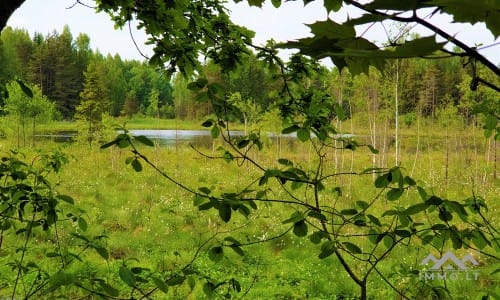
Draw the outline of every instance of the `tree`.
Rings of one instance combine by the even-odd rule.
[[[373,276],[379,276],[404,299],[416,298],[421,291],[411,289],[414,285],[401,289],[379,268],[396,249],[409,249],[418,243],[429,249],[464,248],[479,250],[498,261],[498,230],[484,217],[487,202],[473,194],[468,200],[448,199],[432,194],[397,166],[385,168],[376,166],[347,173],[337,173],[328,158],[328,151],[339,144],[342,150],[355,150],[363,146],[373,153],[378,152],[372,145],[362,145],[349,137],[339,136],[333,123],[347,114],[333,97],[317,86],[320,81],[307,80],[318,76],[317,60],[329,57],[340,70],[347,68],[354,75],[368,72],[373,66],[381,71],[387,60],[433,56],[439,51],[451,56],[461,56],[471,59],[471,86],[474,91],[480,84],[498,90],[498,86],[474,68],[480,63],[498,78],[500,70],[478,52],[420,16],[422,9],[451,14],[455,21],[472,23],[482,20],[495,37],[500,36],[499,13],[495,3],[486,0],[472,3],[468,1],[418,1],[376,0],[369,2],[349,0],[323,2],[328,13],[349,5],[366,12],[363,16],[340,23],[331,20],[319,21],[309,25],[313,36],[281,44],[270,43],[264,47],[253,45],[251,32],[231,22],[222,1],[165,1],[147,0],[138,2],[123,0],[114,1],[96,0],[98,8],[110,14],[119,27],[136,18],[150,36],[150,42],[155,45],[155,53],[150,62],[166,68],[168,72],[178,71],[188,76],[201,75],[186,86],[211,105],[215,116],[202,124],[210,128],[213,136],[221,138],[225,143],[218,156],[205,156],[239,164],[244,161],[245,168],[253,168],[254,172],[245,171],[244,183],[230,191],[223,186],[212,188],[206,186],[190,187],[156,166],[134,146],[136,141],[152,146],[151,141],[143,137],[132,138],[126,131],[101,147],[130,147],[131,155],[126,161],[137,171],[141,171],[143,163],[150,165],[161,175],[192,194],[199,210],[214,210],[223,222],[229,223],[238,213],[247,218],[264,204],[282,203],[295,211],[283,223],[282,231],[271,239],[278,238],[290,232],[301,238],[308,237],[311,243],[309,250],[320,258],[335,257],[344,271],[360,289],[360,299],[368,299],[368,280]],[[274,75],[279,83],[276,105],[280,110],[284,125],[282,134],[295,134],[300,141],[308,144],[315,158],[308,164],[295,158],[281,157],[274,161],[256,158],[249,154],[264,147],[258,132],[234,137],[228,128],[231,115],[226,114],[227,99],[216,72],[208,75],[199,57],[208,59],[220,68],[221,73],[233,71],[251,50],[256,51],[258,57],[278,71]],[[433,36],[423,37],[391,44],[389,50],[356,34],[355,26],[387,20],[419,24],[460,48],[459,52],[449,50]],[[372,196],[367,199],[350,199],[343,196],[343,188],[336,186],[335,179],[342,176],[374,177]],[[245,245],[266,242],[261,240],[243,242],[229,234],[207,244],[208,256],[216,262],[224,255],[223,249],[230,248],[242,256]],[[149,296],[145,291],[147,285],[136,280],[131,270],[120,268],[120,277],[133,288],[133,293]],[[299,50],[287,63],[276,54],[281,48]],[[210,296],[223,285],[206,280],[204,291]],[[446,287],[424,289],[435,298],[444,298]],[[487,129],[497,128],[498,118],[495,114],[488,114]],[[153,290],[161,289],[172,280],[152,280]],[[234,279],[227,283],[235,294],[241,291],[241,286]],[[409,203],[400,201],[406,193],[412,193],[414,202]],[[182,284],[191,273],[183,272],[175,284]],[[250,5],[261,6],[264,1],[249,1]],[[433,86],[433,74],[429,73],[428,86]],[[383,213],[375,207],[387,204]],[[280,0],[271,2],[278,7],[282,4]],[[411,276],[413,270],[406,270],[405,275]],[[96,96],[89,93],[88,100]]]
[[[360,299],[367,299],[367,282],[371,276],[380,276],[404,298],[417,297],[409,290],[399,290],[378,268],[393,250],[417,239],[439,242],[429,246],[438,248],[450,245],[456,249],[469,246],[478,236],[468,240],[460,226],[469,226],[468,221],[451,224],[458,217],[468,215],[466,202],[444,199],[436,195],[430,195],[399,167],[383,168],[376,166],[372,169],[350,172],[354,176],[375,175],[374,187],[382,190],[368,201],[358,200],[341,208],[324,199],[333,197],[325,192],[333,184],[329,179],[346,174],[333,172],[326,157],[328,149],[338,140],[343,149],[355,149],[361,145],[348,138],[334,136],[337,131],[331,122],[345,114],[341,106],[323,91],[306,79],[313,77],[317,69],[314,65],[315,60],[329,57],[340,70],[347,68],[353,74],[369,73],[371,66],[383,71],[387,60],[432,56],[439,50],[451,56],[469,56],[498,75],[500,70],[474,50],[419,16],[417,11],[432,5],[417,1],[402,2],[377,0],[366,4],[356,1],[325,1],[326,11],[338,10],[346,3],[365,11],[366,15],[340,24],[331,20],[321,21],[309,25],[313,36],[269,47],[254,47],[259,56],[282,71],[274,75],[281,79],[280,99],[278,103],[285,125],[282,133],[295,133],[300,141],[310,143],[316,158],[310,169],[300,162],[281,157],[273,164],[255,159],[248,153],[263,147],[259,134],[253,133],[240,137],[233,136],[227,130],[230,119],[225,110],[227,98],[220,86],[220,80],[206,75],[189,84],[188,88],[197,92],[197,98],[209,99],[217,118],[205,121],[204,126],[210,127],[214,137],[220,136],[226,142],[219,157],[231,162],[246,161],[260,172],[260,177],[249,177],[248,182],[236,190],[212,189],[205,187],[186,189],[194,194],[196,204],[200,210],[215,209],[224,222],[229,222],[237,212],[247,217],[263,203],[282,202],[297,210],[284,222],[295,235],[302,237],[308,236],[313,244],[319,244],[319,258],[336,257],[349,277],[360,287]],[[101,7],[113,15],[121,25],[133,16],[137,17],[159,47],[155,49],[154,63],[169,63],[183,73],[190,75],[198,68],[195,57],[202,53],[221,68],[222,73],[233,70],[247,53],[246,46],[251,44],[251,34],[228,22],[217,3],[202,4],[196,1],[165,7],[152,2],[150,8],[164,11],[168,16],[179,8],[190,23],[186,32],[169,28],[174,34],[165,35],[157,29],[155,19],[146,14],[146,10],[123,3],[120,8],[103,1]],[[432,36],[391,43],[387,49],[357,35],[354,26],[386,20],[421,24],[461,48],[461,52],[450,52]],[[494,7],[472,7],[474,17],[463,13],[465,1],[447,2],[434,1],[435,12],[451,13],[460,21],[475,22],[478,15],[497,37],[500,33],[498,25],[487,17]],[[382,214],[372,208],[384,199],[395,204],[407,190],[417,192],[421,199],[403,206],[395,205]],[[424,95],[432,115],[437,106],[437,73],[429,71],[427,77],[428,95]],[[300,53],[286,63],[276,56],[276,48],[298,49]],[[198,14],[209,6],[220,15],[208,15],[215,20],[226,20],[214,29],[213,24]],[[387,106],[384,100],[394,99],[377,88],[372,98],[381,101],[374,104],[376,108]],[[122,145],[132,140],[122,135],[103,146]],[[151,162],[132,146],[133,156],[156,168]],[[474,72],[476,82],[495,88],[494,84]],[[246,245],[229,236],[225,238],[234,248]],[[420,215],[432,212],[432,218],[422,223],[413,223],[414,219],[423,220]],[[192,33],[206,33],[210,38],[192,39]],[[184,52],[180,58],[177,49],[182,47],[187,47],[197,53]],[[164,177],[183,187],[168,175],[160,171]],[[494,233],[487,238],[492,244],[497,237]],[[214,245],[211,251],[220,252],[221,245]],[[263,1],[249,1],[249,4],[260,6]],[[274,189],[281,189],[280,197],[273,193]],[[413,12],[412,17],[405,17],[406,10]],[[274,6],[280,6],[281,1],[273,1]],[[369,151],[378,152],[371,145]],[[436,297],[444,297],[436,291]]]
[[[84,138],[90,144],[98,138],[102,128],[102,118],[103,114],[108,112],[110,107],[109,98],[109,91],[104,83],[105,70],[104,70],[103,65],[95,62],[89,64],[88,68],[85,72],[85,81],[83,90],[80,94],[81,100],[80,104],[76,108],[75,119],[85,122],[86,132],[84,133],[80,133]]]
[[[9,115],[14,118],[17,125],[17,132],[18,148],[21,144],[21,139],[24,146],[26,145],[26,140],[27,126],[31,125],[32,144],[34,144],[37,124],[41,124],[54,119],[56,110],[54,103],[49,101],[46,97],[42,95],[40,88],[36,86],[27,87],[22,81],[13,82],[8,83],[7,87],[9,94],[6,103],[6,110]],[[29,89],[31,92],[27,94],[24,90]]]
[[[18,29],[14,29],[7,27],[2,31],[1,38],[5,46],[5,58],[4,56],[5,67],[4,72],[8,72],[8,75],[11,80],[17,77],[26,80],[27,78],[28,65],[33,51],[33,42],[26,30]]]

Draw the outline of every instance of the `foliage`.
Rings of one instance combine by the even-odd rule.
[[[301,142],[310,143],[315,157],[308,166],[285,156],[272,163],[254,157],[253,153],[262,150],[264,144],[259,131],[234,137],[229,129],[228,101],[217,78],[212,76],[201,77],[186,86],[197,93],[197,98],[207,100],[211,103],[217,118],[208,120],[202,125],[211,128],[212,137],[221,137],[225,144],[220,149],[220,159],[257,170],[261,175],[257,177],[248,176],[247,181],[234,190],[214,189],[204,186],[196,189],[175,181],[170,175],[162,171],[137,150],[130,136],[125,133],[101,147],[105,148],[115,145],[122,147],[131,146],[133,155],[127,161],[135,171],[142,171],[142,161],[156,169],[162,176],[193,194],[195,205],[202,211],[214,209],[224,223],[228,223],[238,214],[250,218],[262,204],[281,203],[294,208],[295,212],[281,223],[290,226],[277,236],[292,232],[299,238],[308,237],[320,260],[334,255],[354,283],[360,287],[360,299],[367,299],[367,284],[369,276],[379,276],[401,296],[409,299],[417,296],[418,291],[398,289],[378,268],[396,249],[422,244],[437,250],[449,247],[456,249],[469,248],[482,252],[487,251],[497,252],[499,248],[496,229],[486,222],[481,212],[486,202],[475,197],[465,201],[451,200],[430,194],[400,167],[384,168],[377,167],[345,173],[338,173],[330,167],[327,157],[330,149],[355,150],[363,145],[345,136],[332,125],[335,120],[342,121],[348,116],[340,101],[335,101],[329,93],[307,82],[321,71],[315,60],[329,57],[340,70],[347,68],[353,74],[368,73],[370,65],[382,71],[388,60],[433,55],[439,50],[451,55],[470,56],[498,75],[499,69],[474,50],[417,15],[418,10],[434,6],[436,12],[452,13],[457,20],[474,23],[479,19],[486,22],[489,30],[498,35],[497,23],[491,21],[483,9],[475,9],[471,17],[461,13],[457,5],[438,1],[430,2],[373,1],[365,4],[355,1],[325,1],[326,11],[338,11],[345,2],[366,11],[366,15],[341,24],[329,19],[310,24],[312,36],[266,48],[254,47],[259,52],[258,57],[280,67],[276,76],[282,80],[282,88],[276,105],[280,110],[284,123],[283,134],[295,134]],[[171,71],[175,68],[188,75],[195,74],[200,68],[195,57],[201,54],[210,58],[224,70],[233,71],[251,37],[226,19],[218,2],[179,2],[165,7],[151,0],[146,6],[163,12],[162,18],[177,15],[187,16],[185,20],[179,20],[175,29],[158,24],[156,17],[146,13],[144,7],[131,7],[129,2],[121,3],[102,1],[99,7],[111,13],[120,26],[136,15],[157,46],[152,62],[160,64],[169,62]],[[389,48],[378,46],[365,38],[356,36],[355,26],[385,20],[421,24],[462,49],[463,53],[451,52],[444,48],[446,43],[436,42],[435,36],[421,37],[391,43]],[[353,203],[342,203],[343,188],[335,185],[335,178],[348,175],[365,176],[375,174],[374,187],[380,190],[367,199],[360,199]],[[424,84],[431,95],[422,95],[422,108],[428,115],[435,116],[436,78],[440,75],[431,69],[425,76]],[[229,235],[222,244],[241,254],[245,245],[267,241],[241,242]],[[293,55],[288,63],[283,63],[275,54],[275,47],[297,49],[301,52]],[[210,258],[217,263],[224,253],[221,245],[215,244],[209,253]],[[219,15],[206,14],[212,18],[225,21],[215,29],[211,19],[202,18],[198,12],[210,9]],[[406,204],[401,201],[404,193],[419,193],[420,201]],[[491,87],[496,87],[474,71],[472,82],[481,82]],[[185,47],[189,42],[191,51],[175,52],[176,47]],[[382,214],[373,208],[381,206],[384,201],[387,208]],[[193,39],[198,31],[206,34],[212,39],[208,40],[203,36]],[[263,1],[248,1],[250,5],[260,6]],[[437,288],[435,297],[443,297],[443,293]],[[409,18],[402,15],[406,11],[414,12]],[[378,153],[374,147],[366,145],[372,153]],[[326,192],[330,190],[336,191],[337,198]],[[163,30],[173,33],[168,37],[162,34]],[[226,49],[228,41],[232,43],[231,50]],[[164,47],[166,37],[171,47]],[[137,142],[152,144],[141,138]],[[278,8],[282,1],[273,1]],[[418,271],[408,269],[408,275]],[[239,35],[236,39],[227,32]],[[220,28],[229,30],[221,33]],[[185,32],[178,28],[188,28]]]
[[[17,132],[18,146],[22,137],[23,145],[26,145],[26,127],[30,126],[32,130],[32,139],[34,140],[36,125],[51,121],[55,118],[55,108],[54,103],[50,102],[41,92],[37,86],[27,87],[22,81],[18,80],[17,82],[11,82],[7,85],[7,89],[9,96],[6,101],[6,105],[5,109],[8,115],[14,119],[18,128]]]
[[[2,194],[0,220],[1,229],[0,240],[0,250],[2,254],[2,265],[7,264],[11,269],[7,280],[11,298],[22,297],[26,299],[42,295],[52,294],[56,290],[66,285],[76,283],[78,279],[77,275],[69,271],[70,265],[81,259],[82,251],[78,254],[62,245],[57,232],[63,222],[73,222],[80,230],[85,231],[88,225],[83,217],[83,212],[71,207],[74,203],[73,198],[67,195],[57,193],[49,180],[50,174],[59,172],[61,168],[67,161],[67,157],[58,152],[42,154],[31,162],[26,161],[24,155],[13,152],[2,155],[0,166],[0,172],[3,179],[0,189]],[[41,262],[35,259],[31,254],[36,249],[36,237],[48,234],[56,243],[54,250],[45,254],[46,262]],[[90,243],[85,245],[105,255],[105,251],[98,241],[91,241],[82,235],[74,233],[76,237],[81,237]],[[48,262],[53,262],[52,268]]]
[[[11,80],[20,79],[30,84],[39,86],[43,95],[55,103],[60,116],[66,120],[73,120],[78,105],[82,102],[81,93],[84,87],[85,78],[84,74],[91,64],[95,68],[100,69],[101,75],[99,79],[102,85],[108,92],[107,96],[109,103],[109,114],[113,116],[119,116],[125,105],[125,101],[128,97],[128,105],[132,102],[143,108],[142,114],[149,105],[148,98],[153,89],[158,90],[161,108],[172,105],[172,89],[168,80],[164,80],[163,74],[155,68],[147,64],[136,61],[123,61],[119,56],[103,55],[90,49],[90,38],[84,34],[80,34],[74,39],[71,33],[69,27],[65,26],[62,33],[55,31],[45,36],[37,32],[31,38],[26,30],[7,27],[2,31],[1,38],[2,68],[0,74],[0,81],[4,84]],[[129,98],[133,95],[134,99]]]
[[[81,136],[90,144],[94,141],[99,138],[100,133],[102,130],[102,118],[105,113],[109,111],[109,107],[110,105],[108,100],[109,92],[103,82],[104,76],[104,71],[101,67],[101,65],[94,64],[90,64],[85,74],[85,80],[84,88],[80,95],[82,99],[82,101],[76,109],[75,119],[80,120],[84,122],[85,133],[81,132]]]
[[[375,155],[378,151],[374,146],[361,143],[335,126],[350,117],[345,104],[321,84],[325,70],[318,63],[319,59],[330,58],[339,70],[348,69],[351,74],[367,74],[373,67],[383,72],[388,60],[420,57],[434,57],[438,54],[465,58],[471,70],[470,89],[477,90],[480,85],[499,91],[495,81],[500,74],[500,70],[477,51],[420,16],[425,8],[436,14],[449,13],[458,22],[474,23],[481,20],[496,38],[500,33],[498,10],[487,0],[478,5],[465,1],[417,1],[375,0],[367,3],[353,0],[324,1],[325,10],[330,13],[350,4],[365,12],[363,16],[338,23],[330,19],[309,24],[313,36],[279,44],[270,42],[264,47],[251,44],[253,33],[231,22],[222,1],[159,1],[97,0],[98,10],[109,13],[119,28],[135,18],[150,36],[150,43],[155,45],[155,53],[149,62],[166,69],[167,76],[177,71],[189,77],[198,76],[185,87],[194,92],[196,99],[210,105],[209,110],[216,115],[201,125],[210,129],[212,137],[222,139],[223,145],[217,149],[217,155],[205,154],[206,159],[219,159],[244,168],[245,174],[234,187],[200,185],[195,188],[177,180],[154,163],[138,149],[137,143],[154,147],[154,142],[143,136],[132,137],[125,129],[113,140],[104,144],[100,148],[118,147],[132,150],[125,162],[138,172],[144,171],[144,164],[149,165],[164,178],[193,196],[195,206],[202,212],[214,212],[222,222],[230,226],[236,218],[261,218],[259,212],[266,206],[281,205],[294,211],[286,218],[273,211],[283,226],[274,236],[244,241],[227,232],[208,239],[199,250],[206,250],[208,257],[216,264],[229,257],[226,248],[244,258],[246,247],[272,241],[292,233],[299,239],[307,239],[308,251],[321,260],[335,258],[344,272],[359,289],[359,297],[364,300],[368,297],[368,282],[373,277],[379,277],[402,298],[411,299],[428,290],[433,298],[447,297],[446,286],[430,287],[420,280],[412,279],[407,287],[400,287],[391,276],[392,272],[383,271],[381,267],[396,252],[422,246],[430,252],[441,252],[450,248],[471,250],[488,256],[498,263],[498,231],[484,215],[488,208],[487,201],[473,194],[466,199],[453,199],[433,193],[400,166],[388,167],[373,166],[339,173],[330,158],[331,151],[358,151],[364,147]],[[234,115],[219,74],[235,71],[251,50],[272,69],[274,103],[265,109],[279,109],[283,123],[281,133],[296,136],[299,141],[308,144],[311,156],[306,161],[290,156],[270,161],[258,155],[265,147],[264,133],[257,130],[240,136],[232,134],[230,122]],[[140,294],[147,297],[153,292],[186,283],[189,275],[196,274],[189,262],[185,267],[161,277],[153,275],[147,267],[132,268],[125,262],[119,268],[119,278],[133,290],[131,297]],[[423,25],[435,35],[390,41],[388,45],[378,45],[362,36],[356,36],[356,26],[384,21],[392,21]],[[424,114],[433,118],[442,112],[437,109],[437,80],[440,76],[439,68],[425,68],[423,84],[425,93],[418,95],[417,105]],[[347,176],[373,177],[374,193],[354,199],[342,198],[345,189],[342,184]],[[244,291],[236,277],[217,282],[203,276],[203,290],[210,298],[219,292],[226,298]],[[487,100],[477,110],[485,115],[485,129],[488,136],[498,129],[498,116],[493,106],[497,103]],[[372,112],[389,109],[389,93],[378,103],[378,91],[367,95],[374,103]],[[278,55],[278,48],[299,50],[285,63]],[[421,270],[402,268],[397,275],[408,277],[418,274]],[[75,281],[69,276],[53,276],[59,286]],[[480,72],[479,64],[495,77],[491,80]],[[445,47],[448,42],[458,47],[459,51],[449,51]],[[203,65],[199,57],[212,61],[216,66]],[[250,5],[261,6],[264,1],[249,1]],[[411,201],[405,201],[405,195],[419,196]],[[148,292],[144,292],[151,282],[156,286]],[[282,1],[272,1],[274,6],[280,7]],[[140,71],[131,78],[143,78]],[[97,100],[97,92],[87,100]],[[229,293],[223,293],[222,286],[228,287]],[[443,38],[447,42],[436,42],[437,37]]]

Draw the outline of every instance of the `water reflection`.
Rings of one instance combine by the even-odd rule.
[[[130,130],[130,133],[135,136],[143,135],[151,139],[160,145],[165,146],[175,146],[191,144],[201,147],[208,147],[212,144],[213,140],[211,136],[210,131],[206,130],[144,130]]]

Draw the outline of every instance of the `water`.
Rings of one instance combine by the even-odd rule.
[[[165,146],[174,146],[190,144],[197,146],[205,146],[207,147],[211,145],[213,141],[210,131],[206,130],[147,130],[140,129],[136,130],[130,130],[130,133],[134,136],[138,136],[142,135],[147,137],[154,141],[160,145]]]
[[[191,145],[199,147],[210,147],[213,143],[213,139],[210,130],[176,130],[154,129],[137,129],[129,131],[132,136],[145,136],[152,140],[159,145],[164,146],[173,147],[183,145]],[[55,142],[68,143],[74,142],[74,139],[77,134],[77,131],[59,131],[54,133],[39,135],[36,138],[40,140],[49,139],[55,141]],[[268,135],[271,140],[276,141],[280,139],[288,143],[292,143],[296,142],[296,134],[294,133],[285,135],[269,133]],[[244,135],[244,131],[230,131],[229,134],[234,137]],[[345,134],[337,138],[352,138],[352,135]]]

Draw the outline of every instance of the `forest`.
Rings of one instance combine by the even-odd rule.
[[[327,14],[357,8],[365,14],[341,23],[328,19],[307,25],[312,31],[310,37],[278,43],[271,39],[263,46],[253,43],[254,33],[230,20],[223,0],[138,1],[118,0],[75,1],[74,5],[86,5],[109,15],[118,28],[135,19],[148,36],[155,53],[145,61],[124,60],[117,54],[104,54],[90,48],[91,42],[87,34],[72,35],[71,28],[29,36],[27,29],[6,27],[6,19],[25,0],[13,0],[0,5],[0,299],[374,299],[500,299],[500,267],[498,147],[500,136],[500,68],[477,51],[429,20],[444,13],[463,23],[485,23],[485,30],[498,37],[500,12],[491,0],[468,1],[326,0],[322,2]],[[356,26],[381,24],[387,28],[387,42],[380,44],[356,33]],[[434,35],[422,36],[410,31],[416,23],[430,29]],[[261,7],[265,0],[247,0],[248,5]],[[278,10],[288,1],[272,0],[271,4]],[[183,136],[201,133],[203,138],[183,140]],[[172,133],[168,140],[157,133]],[[283,57],[281,50],[295,50]]]
[[[141,115],[156,118],[191,120],[201,120],[213,113],[206,101],[200,101],[187,88],[187,80],[179,73],[171,79],[160,69],[145,62],[122,60],[119,55],[104,55],[89,48],[90,38],[83,33],[74,38],[69,27],[64,27],[62,34],[55,31],[46,35],[38,33],[30,37],[26,30],[7,27],[2,33],[0,48],[2,67],[0,77],[4,81],[21,80],[39,91],[39,96],[53,106],[53,111],[47,114],[28,113],[25,118],[38,118],[37,123],[41,120],[76,120],[84,118],[85,112],[95,105],[95,115],[106,114],[113,117]],[[315,76],[307,79],[307,84],[329,93],[353,115],[373,114],[393,119],[392,113],[395,109],[395,93],[398,93],[398,109],[404,123],[408,126],[415,122],[417,116],[436,120],[444,111],[466,125],[473,121],[472,108],[474,104],[495,96],[495,90],[482,89],[480,93],[471,93],[469,87],[472,76],[463,66],[468,62],[457,57],[452,59],[403,59],[391,62],[383,71],[373,70],[367,75],[353,77],[347,69],[341,72],[336,68],[318,64],[313,67],[318,69]],[[253,118],[274,105],[280,88],[279,79],[273,78],[272,72],[254,54],[248,56],[236,70],[226,73],[208,60],[204,67],[205,76],[220,83],[228,99],[237,99],[243,104],[234,107],[233,119],[242,121],[251,114]],[[8,102],[4,114],[16,115],[17,104]],[[487,79],[496,80],[494,73],[484,72]],[[10,93],[15,93],[16,86],[10,86]]]

